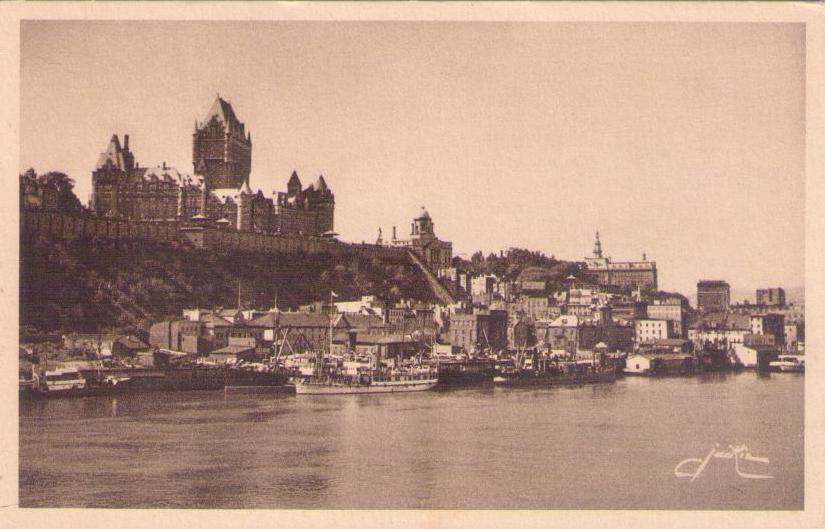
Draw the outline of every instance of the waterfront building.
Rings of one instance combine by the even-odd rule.
[[[688,329],[688,339],[693,342],[695,347],[700,350],[705,347],[726,348],[738,343],[744,343],[747,335],[751,334],[751,324],[749,316],[727,312],[713,312],[702,315],[697,322]]]
[[[784,307],[786,304],[786,298],[784,289],[780,287],[776,288],[756,289],[756,304],[772,307]]]
[[[689,354],[671,353],[637,353],[627,357],[624,370],[625,374],[644,375],[685,374],[692,372],[695,369],[693,356]]]
[[[656,261],[648,261],[645,254],[641,261],[612,261],[610,257],[605,256],[603,252],[598,232],[597,231],[592,258],[587,256],[584,260],[588,278],[601,286],[639,289],[655,291],[658,287]]]
[[[637,344],[653,343],[655,341],[676,338],[675,327],[674,322],[670,320],[644,319],[639,319],[634,321],[635,338]]]
[[[776,346],[772,345],[749,345],[742,343],[737,343],[732,346],[731,356],[734,363],[745,368],[754,368],[766,370],[770,362],[776,360],[779,352]]]
[[[791,350],[797,350],[805,341],[805,326],[804,322],[798,322],[788,323],[786,322],[784,327],[785,341],[786,347]]]
[[[452,243],[440,240],[434,233],[434,223],[428,211],[422,206],[419,216],[413,219],[409,239],[401,239],[397,238],[396,226],[393,226],[392,237],[389,241],[384,240],[382,231],[379,227],[379,234],[376,244],[385,246],[408,249],[415,253],[431,271],[438,273],[441,269],[450,268],[452,260]]]
[[[769,335],[774,337],[774,343],[778,345],[784,345],[785,341],[785,323],[783,314],[773,313],[767,313],[769,314],[754,315],[750,317],[751,334],[760,335]]]
[[[621,351],[628,351],[633,349],[634,330],[631,324],[613,319],[611,307],[606,306],[599,309],[600,313],[598,320],[591,318],[582,318],[577,316],[563,315],[550,322],[542,321],[536,323],[536,330],[539,341],[549,351],[573,354],[581,350],[591,351],[602,341],[610,352]]]
[[[684,338],[686,313],[680,300],[656,300],[652,303],[647,304],[646,309],[646,315],[649,320],[664,320],[673,322],[673,333],[676,338]]]
[[[730,286],[727,282],[720,280],[702,280],[697,283],[697,307],[699,312],[703,313],[717,311],[725,311],[729,310],[730,304]]]
[[[482,309],[477,309],[458,311],[450,315],[449,332],[449,340],[452,345],[460,347],[467,352],[476,352],[482,350],[489,350],[495,352],[505,349],[507,345],[507,336],[508,316],[507,312],[502,310]]]
[[[261,335],[261,341],[277,350],[282,350],[284,354],[295,353],[302,353],[307,351],[328,350],[330,345],[330,331],[346,330],[348,322],[339,315],[332,315],[332,326],[330,316],[321,313],[293,312],[272,312],[246,323],[245,327],[256,330]]]

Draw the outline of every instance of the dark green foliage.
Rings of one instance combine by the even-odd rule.
[[[301,304],[328,299],[330,289],[335,290],[341,300],[356,299],[362,295],[373,294],[391,299],[400,297],[431,301],[433,296],[419,270],[404,258],[395,259],[354,256],[339,260],[328,254],[309,257],[301,254],[276,255],[248,252],[221,253],[165,244],[101,241],[56,241],[44,238],[32,238],[21,241],[21,325],[40,332],[61,331],[87,332],[113,330],[136,332],[163,318],[179,315],[184,307],[236,307],[239,283],[243,308],[269,308],[277,298],[280,309],[295,308]]]

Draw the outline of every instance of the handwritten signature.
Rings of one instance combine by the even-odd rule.
[[[717,442],[704,459],[698,458],[689,458],[682,461],[675,466],[674,473],[677,478],[690,478],[691,483],[704,471],[708,464],[713,458],[724,459],[733,459],[734,463],[735,471],[740,477],[748,479],[768,479],[774,477],[770,475],[758,474],[744,472],[740,467],[741,461],[747,461],[769,465],[769,459],[765,457],[757,457],[751,455],[746,445],[728,445],[729,451],[725,451],[719,450],[719,445]],[[693,471],[683,471],[690,469],[690,465],[696,465]]]

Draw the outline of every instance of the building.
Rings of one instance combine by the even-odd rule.
[[[645,344],[652,343],[658,340],[664,340],[676,338],[674,327],[674,322],[669,320],[643,319],[639,319],[634,322],[635,339],[637,344]]]
[[[751,333],[757,335],[765,335],[774,337],[774,343],[781,346],[785,344],[785,320],[784,315],[775,313],[767,313],[769,314],[754,315],[750,317]]]
[[[434,232],[434,223],[430,215],[423,206],[419,216],[412,221],[410,239],[398,239],[395,225],[393,226],[392,237],[389,241],[384,241],[381,227],[375,244],[408,249],[415,253],[432,271],[438,272],[442,269],[451,267],[452,257],[452,243],[438,239]]]
[[[118,136],[113,135],[105,152],[101,153],[92,176],[93,191],[90,206],[97,216],[135,220],[176,222],[183,227],[202,227],[206,223],[221,228],[248,232],[296,235],[322,235],[331,232],[334,226],[334,196],[322,175],[305,189],[294,171],[289,179],[286,192],[274,192],[269,198],[260,190],[254,192],[250,186],[252,138],[228,102],[218,96],[202,121],[196,121],[193,136],[193,175],[188,175],[164,163],[155,167],[141,167],[130,149],[129,135],[124,135],[122,145]]]
[[[450,316],[449,334],[450,344],[460,347],[467,352],[476,352],[482,350],[489,350],[493,352],[497,352],[507,347],[508,315],[506,311],[500,310],[476,309],[471,312],[456,312]]]
[[[771,307],[784,307],[786,304],[785,290],[782,287],[778,288],[756,289],[756,304]]]
[[[730,307],[730,286],[727,282],[719,280],[702,280],[697,283],[697,307],[699,312],[703,313],[717,311],[728,311]]]
[[[805,331],[804,322],[797,322],[795,323],[786,323],[784,328],[785,340],[785,344],[788,349],[793,351],[798,350],[800,346],[804,346],[805,338]]]
[[[745,368],[755,368],[762,371],[767,370],[770,362],[777,360],[779,351],[775,345],[757,345],[735,344],[732,349],[732,359],[735,364]]]
[[[539,341],[548,351],[558,353],[573,354],[580,350],[593,351],[598,343],[603,343],[609,352],[632,350],[634,333],[633,326],[625,322],[614,320],[610,307],[600,307],[600,315],[597,322],[592,318],[585,318],[569,315],[563,315],[550,322],[536,322],[536,330]]]
[[[681,374],[692,373],[695,369],[695,364],[693,356],[689,354],[669,353],[640,353],[628,356],[624,370],[625,374],[648,375]]]
[[[600,286],[608,286],[656,291],[658,287],[656,262],[647,260],[644,254],[641,261],[612,261],[610,257],[604,256],[598,232],[597,232],[594,246],[593,257],[586,257],[584,261],[588,278]]]
[[[202,122],[195,122],[195,129],[193,133],[193,163],[194,173],[203,176],[205,186],[208,190],[221,189],[239,189],[244,183],[248,182],[251,169],[251,133],[245,130],[245,126],[237,117],[231,105],[219,96],[217,96]]]
[[[20,204],[21,208],[35,208],[54,211],[58,209],[58,189],[56,184],[37,177],[34,171],[31,169],[20,175]]]
[[[727,349],[736,344],[744,344],[747,335],[751,334],[751,324],[749,316],[727,312],[713,312],[702,315],[700,319],[688,329],[688,339],[693,342],[696,349],[715,348]]]
[[[680,300],[673,300],[661,301],[657,300],[652,303],[647,305],[645,310],[648,319],[655,320],[664,320],[673,322],[673,332],[676,338],[685,338],[685,325],[686,313]]]

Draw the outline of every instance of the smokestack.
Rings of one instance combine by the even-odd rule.
[[[126,134],[124,136],[124,144],[123,149],[126,151],[130,150],[129,149],[129,136],[130,135]]]

